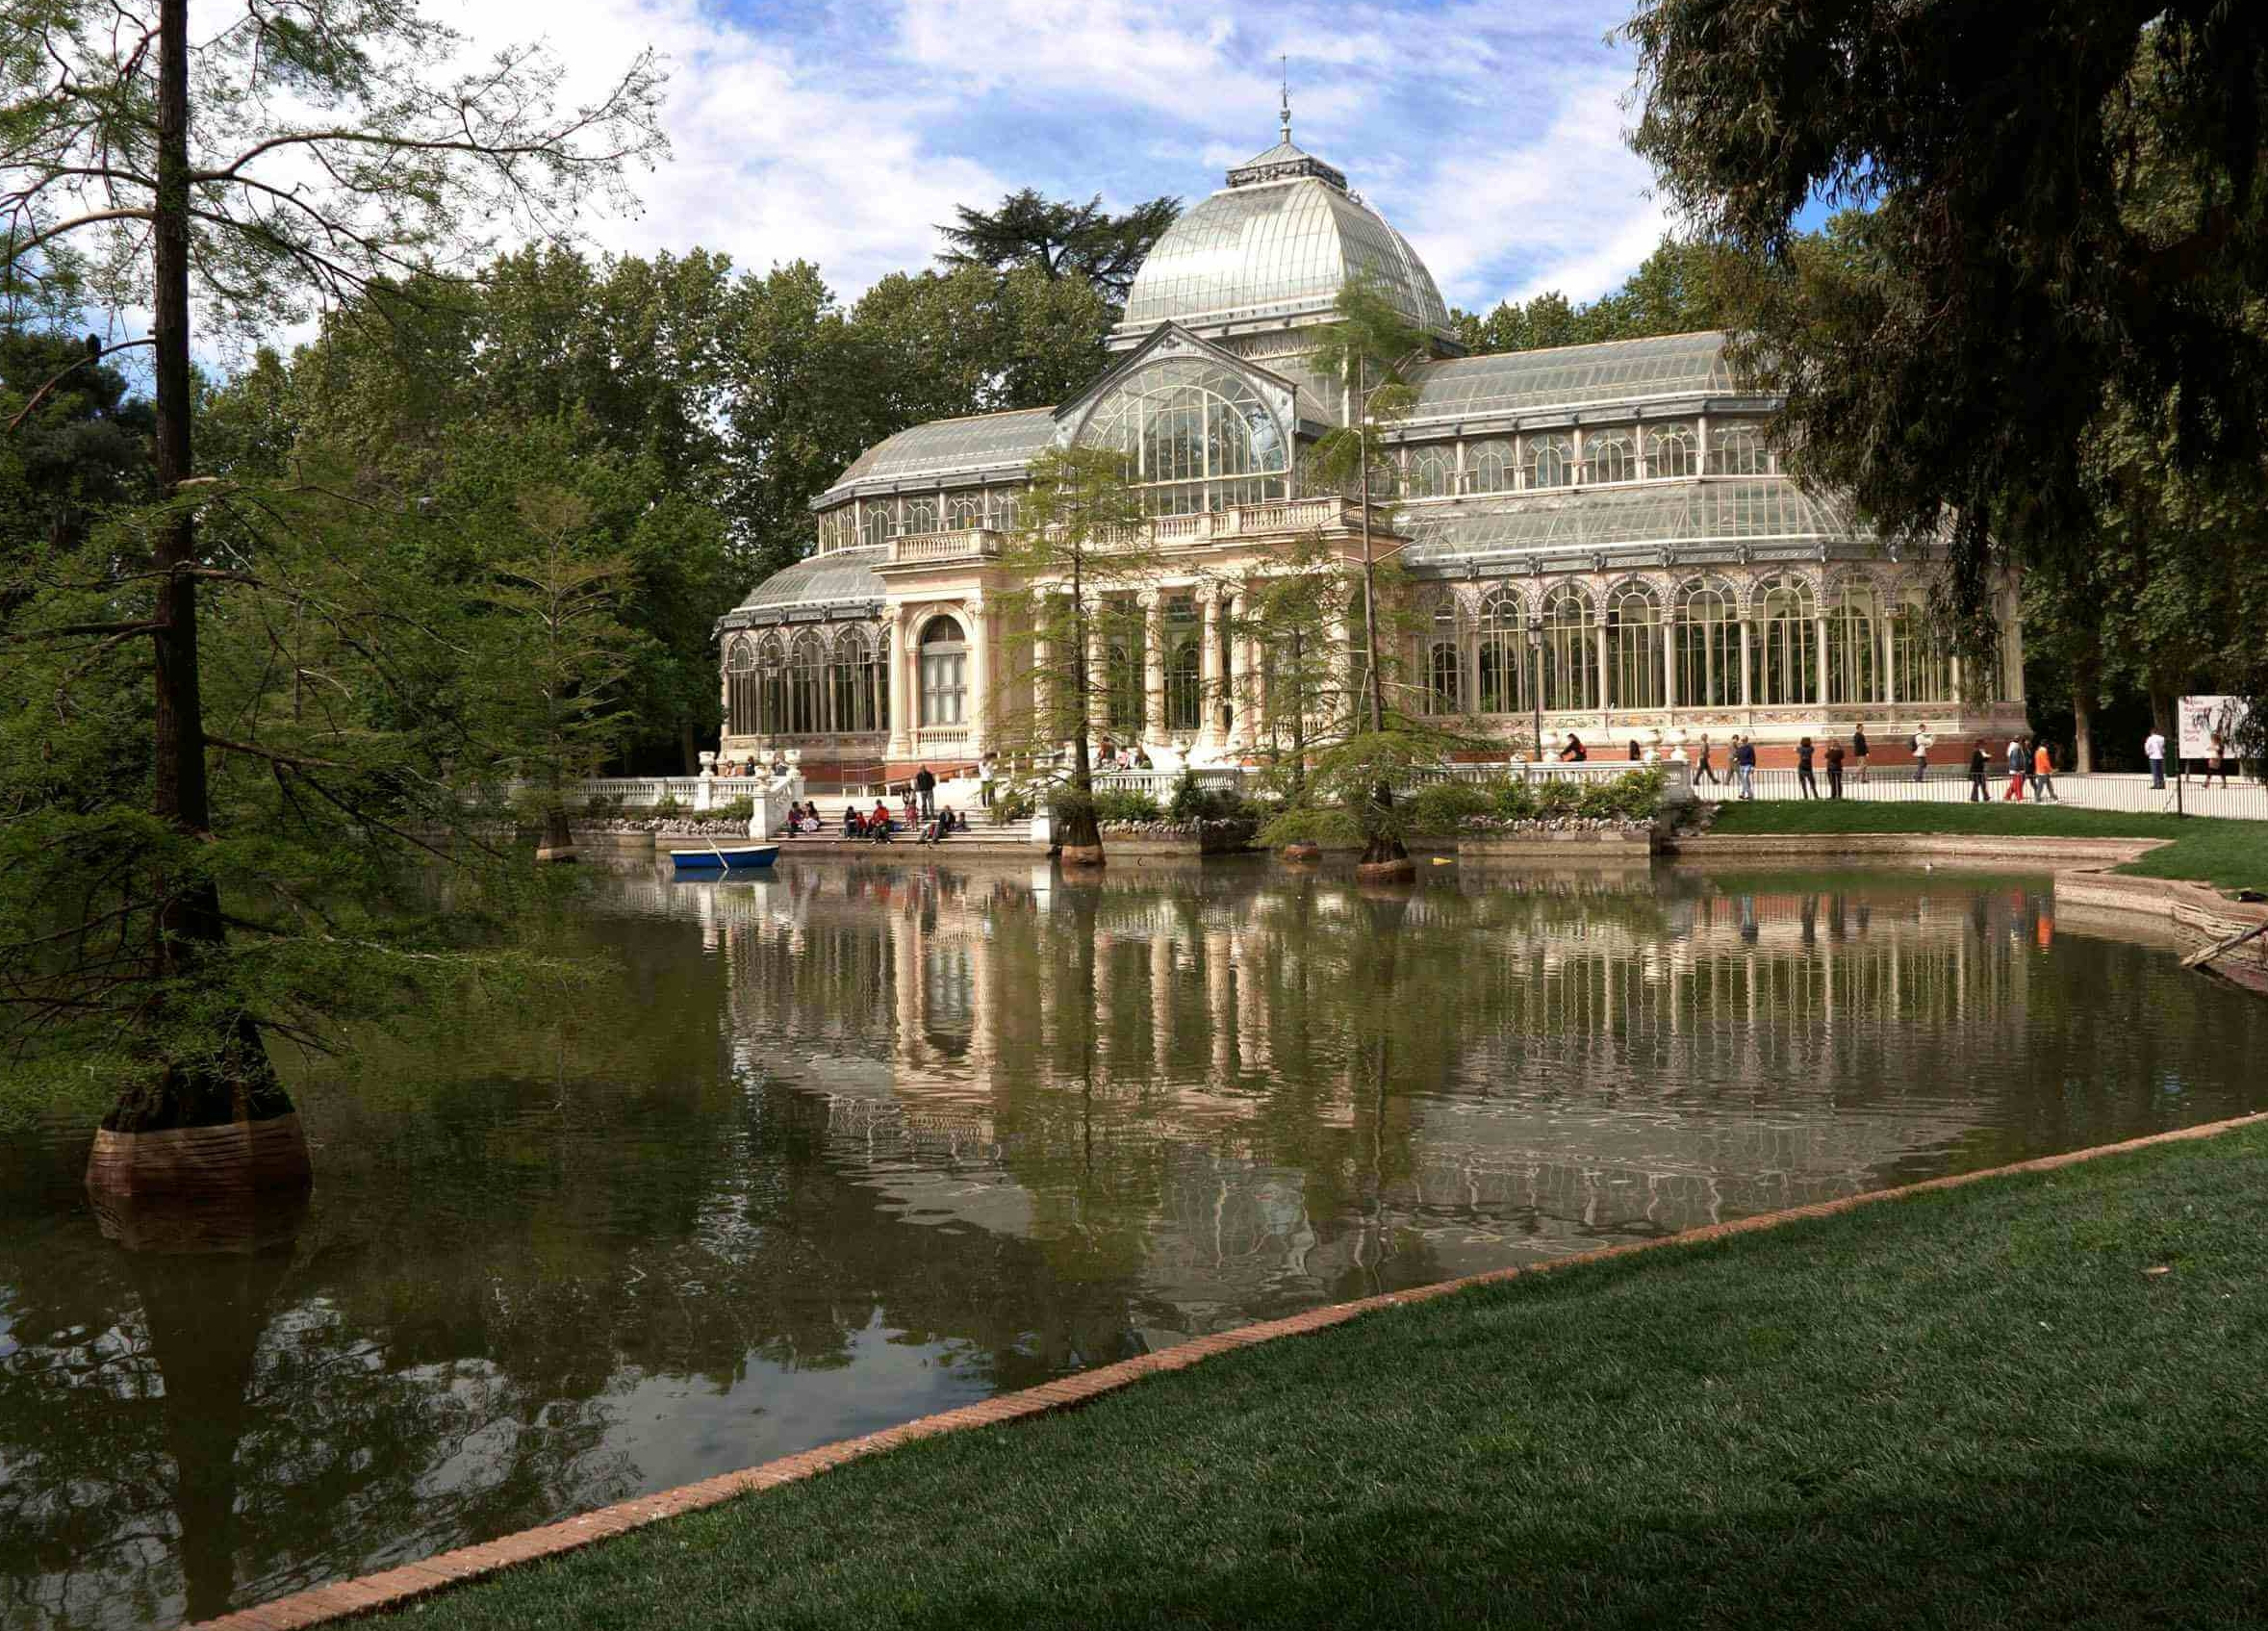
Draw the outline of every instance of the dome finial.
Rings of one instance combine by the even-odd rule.
[[[1291,140],[1291,116],[1288,99],[1287,53],[1280,55],[1280,67],[1282,71],[1282,83],[1280,106],[1281,137],[1283,142],[1289,143]]]

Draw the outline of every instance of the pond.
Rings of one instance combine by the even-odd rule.
[[[310,1205],[230,1254],[128,1251],[107,1236],[78,1185],[87,1132],[51,1127],[0,1152],[0,1624],[122,1627],[212,1614],[712,1474],[1225,1328],[1352,1297],[2240,1112],[2268,1103],[2268,1006],[2177,968],[2174,955],[2056,911],[2047,879],[1909,874],[1434,873],[1399,897],[1251,862],[1117,869],[1095,887],[1006,862],[896,866],[792,857],[766,882],[680,882],[638,869],[598,875],[580,931],[620,969],[567,1007],[431,1017],[340,1066],[295,1079],[319,1170]]]

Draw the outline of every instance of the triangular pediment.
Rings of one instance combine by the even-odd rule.
[[[1272,409],[1288,436],[1298,420],[1297,391],[1293,382],[1210,342],[1171,320],[1163,322],[1076,395],[1054,410],[1058,445],[1067,445],[1086,420],[1094,406],[1121,383],[1147,366],[1168,359],[1202,359],[1242,376]]]

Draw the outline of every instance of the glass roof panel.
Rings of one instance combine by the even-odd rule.
[[[1444,360],[1426,365],[1418,380],[1419,398],[1412,419],[1423,420],[1519,413],[1609,401],[1642,401],[1652,397],[1733,393],[1739,388],[1723,356],[1725,338],[1720,332],[1705,332],[1551,349]]]
[[[1053,433],[1052,408],[1036,408],[923,423],[898,433],[867,449],[837,478],[836,487],[863,480],[890,480],[1007,466],[1021,467],[1048,445]]]
[[[879,603],[883,596],[882,582],[873,568],[887,557],[887,546],[861,546],[811,556],[769,575],[742,601],[738,611],[746,613],[782,612],[792,607]]]
[[[1844,506],[1808,495],[1790,477],[1645,484],[1589,492],[1578,489],[1413,510],[1406,514],[1405,528],[1414,541],[1403,556],[1412,565],[1438,564],[1470,554],[1600,548],[1620,545],[1799,541],[1860,542],[1867,538]]]

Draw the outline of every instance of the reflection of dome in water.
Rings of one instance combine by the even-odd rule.
[[[1407,241],[1348,188],[1343,174],[1295,146],[1287,140],[1228,173],[1229,185],[1183,214],[1153,248],[1134,282],[1118,335],[1125,342],[1169,319],[1199,329],[1264,320],[1269,326],[1330,310],[1344,284],[1367,276],[1413,322],[1446,336],[1448,313],[1431,275]]]

